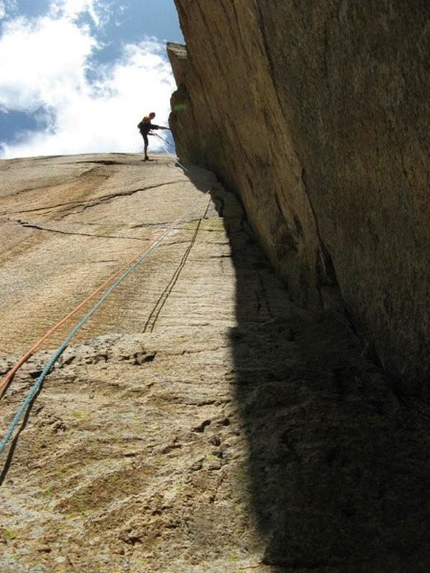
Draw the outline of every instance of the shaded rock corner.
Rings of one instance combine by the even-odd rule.
[[[428,174],[430,77],[428,73],[430,5],[424,0],[407,3],[385,0],[375,5],[336,0],[320,6],[265,1],[198,3],[187,0],[175,0],[187,46],[169,45],[168,50],[178,87],[172,99],[171,123],[179,156],[214,170],[227,186],[240,196],[248,217],[270,261],[296,301],[308,308],[339,308],[339,295],[356,329],[403,394],[427,393],[430,359],[430,291],[429,268],[430,236],[428,229],[430,198]]]

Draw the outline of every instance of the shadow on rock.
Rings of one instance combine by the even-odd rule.
[[[212,195],[229,235],[237,278],[237,328],[231,331],[231,343],[235,364],[235,393],[248,443],[253,508],[260,531],[267,544],[265,563],[278,567],[277,571],[308,570],[349,573],[428,572],[430,565],[430,498],[428,491],[430,480],[430,410],[426,407],[407,404],[393,393],[389,382],[377,366],[367,360],[359,341],[345,318],[334,312],[309,313],[290,303],[287,291],[277,278],[253,237],[240,206],[232,194],[212,186]]]

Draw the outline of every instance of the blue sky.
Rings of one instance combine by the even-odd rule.
[[[184,43],[173,0],[0,0],[0,158],[99,152],[141,152],[142,140],[136,126],[143,115],[153,111],[157,112],[156,123],[167,125],[170,95],[176,89],[165,47],[167,41]],[[154,152],[163,143],[154,138],[151,142]]]

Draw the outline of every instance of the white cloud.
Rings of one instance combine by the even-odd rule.
[[[0,20],[6,17],[6,15],[12,12],[13,12],[16,7],[16,0],[0,0]]]
[[[43,18],[34,23],[21,18],[8,24],[0,43],[0,67],[1,71],[0,88],[0,101],[5,107],[16,110],[31,110],[43,105],[54,106],[69,94],[81,89],[85,84],[85,63],[97,44],[86,29],[79,29],[73,24],[64,19],[54,20],[50,18]]]
[[[80,15],[84,13],[88,14],[95,25],[99,26],[104,23],[109,16],[110,12],[110,4],[105,1],[107,0],[55,0],[51,3],[50,10],[51,16],[62,17],[72,20],[76,20]]]
[[[16,134],[16,142],[0,144],[0,157],[5,158],[41,155],[93,152],[139,152],[142,148],[142,140],[136,126],[143,115],[154,110],[160,123],[165,123],[168,117],[170,96],[175,87],[170,67],[165,55],[165,47],[154,39],[145,39],[140,44],[124,46],[122,58],[104,67],[94,64],[94,55],[99,46],[88,26],[78,24],[79,15],[86,12],[97,25],[101,23],[100,3],[95,0],[58,0],[51,4],[51,12],[46,16],[30,21],[22,17],[5,24],[0,42],[0,107],[10,111],[36,112],[44,122],[41,131]],[[160,141],[154,138],[151,143],[153,151],[160,147]]]

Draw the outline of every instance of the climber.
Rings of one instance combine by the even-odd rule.
[[[148,144],[148,135],[152,135],[151,130],[157,130],[159,129],[164,130],[168,130],[169,128],[153,124],[152,121],[156,114],[152,111],[148,116],[144,116],[137,126],[143,138],[144,142],[144,161],[150,160],[147,154]]]

